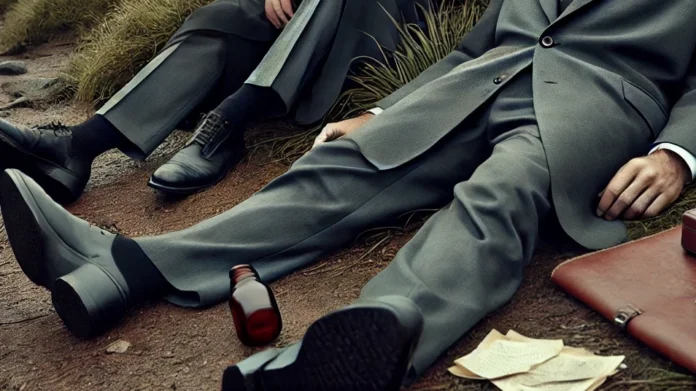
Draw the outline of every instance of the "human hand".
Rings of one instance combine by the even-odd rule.
[[[294,12],[292,4],[292,0],[266,0],[265,5],[265,12],[268,19],[278,30],[288,24],[290,19],[294,16]]]
[[[375,116],[371,113],[365,113],[357,117],[334,123],[327,124],[316,138],[312,148],[313,149],[322,144],[340,138],[353,132],[362,126]]]
[[[652,217],[657,215],[678,198],[686,183],[691,180],[691,172],[685,161],[677,154],[669,150],[661,149],[647,156],[633,159],[620,169],[603,192],[596,212],[598,216],[610,221],[620,218],[630,220]]]

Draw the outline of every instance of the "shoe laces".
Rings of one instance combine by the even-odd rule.
[[[66,137],[72,135],[72,129],[60,122],[50,122],[52,123],[36,126],[35,129],[42,131],[52,131],[56,137]]]
[[[222,118],[222,117],[214,113],[210,113],[202,119],[193,135],[186,145],[197,144],[203,148],[223,129],[225,128],[225,123]]]

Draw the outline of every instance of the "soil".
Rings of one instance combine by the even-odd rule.
[[[203,310],[182,309],[163,302],[153,302],[131,311],[126,320],[103,336],[87,341],[77,339],[66,330],[52,308],[48,292],[33,285],[24,276],[14,260],[4,229],[0,229],[0,390],[219,390],[222,370],[256,351],[242,345],[236,338],[228,308],[225,304]],[[660,390],[696,390],[696,379],[622,333],[601,317],[555,288],[550,281],[551,271],[560,263],[579,252],[556,238],[550,238],[542,245],[528,269],[521,290],[510,303],[483,320],[444,355],[410,390],[476,390],[495,389],[488,384],[456,379],[445,371],[454,359],[472,350],[492,328],[505,332],[511,328],[530,337],[564,339],[568,345],[585,347],[599,354],[625,354],[628,368],[610,380],[603,389]],[[115,152],[101,157],[95,164],[93,178],[85,195],[67,210],[97,225],[130,236],[151,235],[184,228],[231,208],[288,168],[286,164],[271,161],[261,150],[245,161],[220,184],[208,191],[177,202],[163,200],[145,185],[148,176],[180,147],[187,133],[176,133],[146,162],[134,162]],[[356,299],[362,286],[385,266],[402,245],[407,242],[421,223],[421,218],[402,231],[383,232],[381,237],[361,238],[354,246],[331,257],[313,267],[272,284],[284,318],[284,330],[276,345],[282,346],[301,338],[307,326],[319,317]],[[22,55],[0,59],[21,59],[28,62],[29,74],[21,77],[54,77],[63,69],[73,48],[71,42],[59,40],[36,48]],[[30,125],[59,120],[69,124],[77,123],[91,115],[91,109],[68,104],[44,104],[6,111],[7,120]],[[124,354],[109,354],[106,347],[118,340],[128,341],[131,345]],[[365,256],[375,240],[388,235],[387,243]],[[0,105],[12,100],[7,96],[0,96]],[[12,78],[0,76],[0,84]]]

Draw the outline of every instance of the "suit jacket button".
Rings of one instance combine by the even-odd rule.
[[[545,48],[550,48],[554,46],[554,39],[550,36],[544,36],[541,40],[541,46]]]
[[[497,77],[493,80],[494,84],[501,84],[503,80],[501,77]]]

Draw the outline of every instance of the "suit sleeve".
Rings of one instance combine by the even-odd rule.
[[[475,27],[467,34],[463,38],[459,45],[454,51],[438,62],[429,67],[416,78],[393,93],[375,104],[385,110],[422,86],[448,73],[456,67],[470,60],[480,56],[490,49],[494,47],[496,26],[503,0],[490,0],[490,4]]]
[[[691,63],[691,72],[686,84],[685,92],[673,107],[667,124],[656,140],[655,144],[666,143],[670,143],[682,148],[687,151],[692,155],[696,155],[696,56],[695,56]]]

